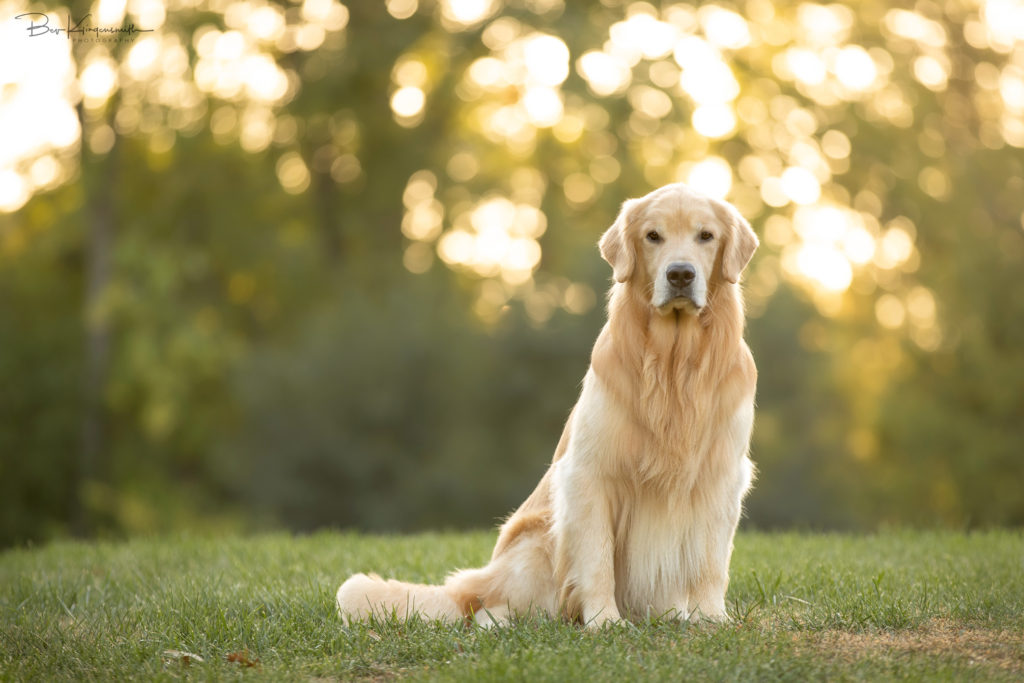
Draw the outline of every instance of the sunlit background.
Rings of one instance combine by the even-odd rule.
[[[73,533],[144,532],[189,527],[347,527],[404,530],[433,526],[487,526],[526,496],[550,457],[601,323],[609,272],[593,245],[624,199],[677,180],[737,205],[763,242],[745,276],[750,342],[761,369],[753,456],[761,471],[746,522],[760,527],[872,528],[889,523],[965,527],[1024,523],[1024,5],[1020,0],[923,0],[896,9],[883,2],[566,3],[561,0],[302,0],[296,1],[115,0],[45,4],[0,0],[0,542],[9,543]],[[137,33],[65,32],[69,26],[135,29]]]

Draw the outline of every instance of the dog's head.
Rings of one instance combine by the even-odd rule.
[[[650,292],[650,304],[664,315],[681,309],[695,315],[707,305],[709,290],[720,281],[736,283],[758,244],[758,239],[747,221],[728,203],[704,196],[682,183],[675,183],[656,190],[641,198],[626,200],[615,222],[602,237],[599,244],[602,256],[612,266],[616,282],[629,282]]]

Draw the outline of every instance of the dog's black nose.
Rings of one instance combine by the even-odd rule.
[[[666,276],[668,281],[673,287],[682,288],[690,285],[696,277],[696,269],[690,264],[673,264],[667,268]]]

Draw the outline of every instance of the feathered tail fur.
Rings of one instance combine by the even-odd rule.
[[[372,615],[384,617],[394,614],[401,618],[407,618],[416,613],[427,619],[455,622],[472,618],[481,605],[480,597],[488,592],[488,579],[485,569],[473,569],[454,572],[443,585],[413,584],[392,579],[386,580],[375,574],[358,573],[352,576],[341,585],[337,593],[337,602],[339,613],[350,622],[364,619]]]

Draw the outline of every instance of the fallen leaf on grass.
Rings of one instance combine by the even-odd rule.
[[[165,650],[162,654],[165,659],[173,660],[177,660],[184,666],[189,666],[193,663],[203,663],[204,659],[200,656],[196,654],[184,651],[176,650]]]
[[[236,663],[245,667],[256,667],[260,665],[260,661],[259,658],[253,657],[248,650],[244,650],[231,653],[227,655],[227,661],[231,663]]]

